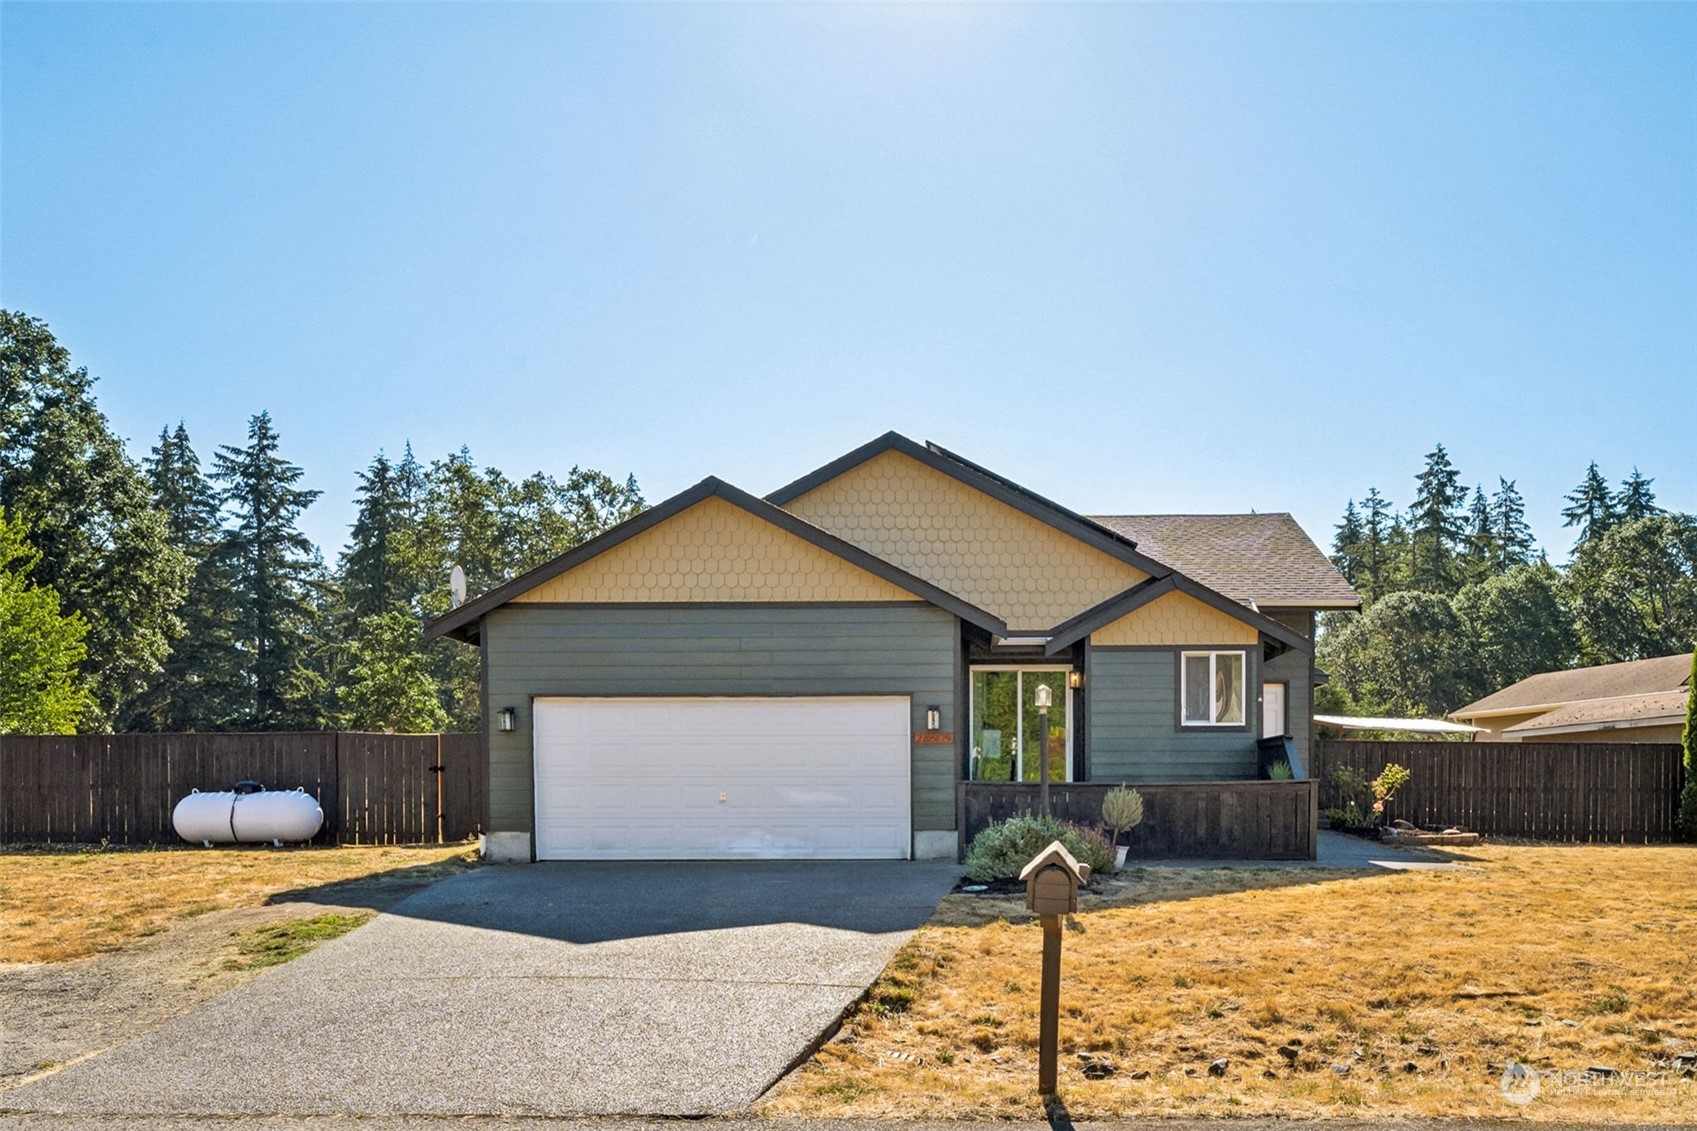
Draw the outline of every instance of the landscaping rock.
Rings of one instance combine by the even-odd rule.
[[[1082,1074],[1086,1079],[1096,1080],[1105,1079],[1114,1075],[1116,1071],[1114,1064],[1104,1061],[1092,1061],[1083,1065]]]
[[[1342,1062],[1336,1062],[1330,1066],[1332,1071],[1339,1076],[1348,1076],[1352,1070],[1352,1065]]]
[[[1565,1027],[1574,1028],[1580,1028],[1580,1023],[1576,1021],[1568,1019],[1562,1019],[1559,1023]]]
[[[1300,1055],[1300,1049],[1291,1044],[1287,1044],[1279,1047],[1276,1051],[1282,1057],[1289,1062],[1294,1064]]]
[[[1229,1060],[1226,1058],[1219,1058],[1209,1065],[1208,1071],[1211,1076],[1219,1077],[1223,1077],[1226,1073],[1229,1067]]]
[[[1129,1078],[1133,1080],[1144,1080],[1149,1078],[1150,1074],[1148,1070],[1139,1070],[1129,1074]]]
[[[1587,1074],[1593,1076],[1606,1079],[1614,1077],[1619,1075],[1618,1069],[1606,1066],[1592,1066],[1587,1069]]]
[[[1402,1066],[1402,1071],[1409,1074],[1416,1074],[1419,1070],[1419,1065],[1413,1061],[1406,1061]]]
[[[1430,1056],[1437,1055],[1440,1050],[1435,1046],[1428,1044],[1421,1044],[1416,1050],[1419,1055],[1426,1056]]]

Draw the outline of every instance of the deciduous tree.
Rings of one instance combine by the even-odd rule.
[[[420,638],[418,621],[410,612],[394,606],[387,611],[361,616],[350,644],[351,661],[344,686],[340,690],[341,722],[352,729],[421,733],[444,729],[450,720],[440,704],[430,662]]]
[[[1516,564],[1506,572],[1463,588],[1453,600],[1471,648],[1471,672],[1481,693],[1506,687],[1536,673],[1565,669],[1577,661],[1578,644],[1562,576],[1546,562]]]
[[[1680,514],[1670,514],[1618,524],[1594,540],[1584,541],[1567,575],[1585,659],[1592,663],[1605,663],[1667,655],[1685,650],[1697,639],[1697,517]]]
[[[1321,639],[1318,660],[1349,700],[1372,704],[1395,715],[1414,717],[1447,712],[1476,696],[1478,683],[1466,629],[1448,598],[1440,594],[1409,591],[1386,595],[1361,614],[1330,631]]]
[[[90,706],[90,696],[82,684],[81,668],[86,652],[84,640],[89,628],[78,612],[65,613],[55,591],[29,579],[41,556],[26,540],[24,524],[0,511],[0,733],[27,734],[72,734]]]

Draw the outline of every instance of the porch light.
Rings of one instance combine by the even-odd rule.
[[[511,707],[504,707],[497,712],[497,722],[498,730],[502,732],[511,732],[516,730],[516,710]]]
[[[926,715],[926,729],[930,731],[936,731],[941,729],[941,714],[940,707],[936,705],[927,706]]]
[[[1046,711],[1053,705],[1053,691],[1048,685],[1040,683],[1036,688],[1034,694],[1035,706],[1042,711]]]
[[[1068,673],[1068,686],[1073,689],[1078,689],[1082,687],[1084,681],[1083,672],[1078,670],[1073,670]]]

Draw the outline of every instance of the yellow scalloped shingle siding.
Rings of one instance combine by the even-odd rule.
[[[1147,574],[898,451],[886,451],[801,495],[784,506],[794,514],[1005,620],[1012,630],[1044,631],[1148,578]]]
[[[723,500],[710,497],[633,538],[513,598],[514,602],[667,602],[914,601],[915,595]]]
[[[1127,645],[1179,645],[1254,644],[1260,639],[1257,629],[1184,593],[1168,593],[1098,630],[1090,636],[1092,644],[1100,646]]]

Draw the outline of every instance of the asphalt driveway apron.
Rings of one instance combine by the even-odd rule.
[[[141,1037],[0,1097],[2,1110],[114,1114],[326,1114],[703,1115],[749,1106],[861,994],[912,931],[924,922],[960,872],[954,864],[887,862],[739,862],[667,864],[560,863],[486,868],[442,881],[364,927]]]

